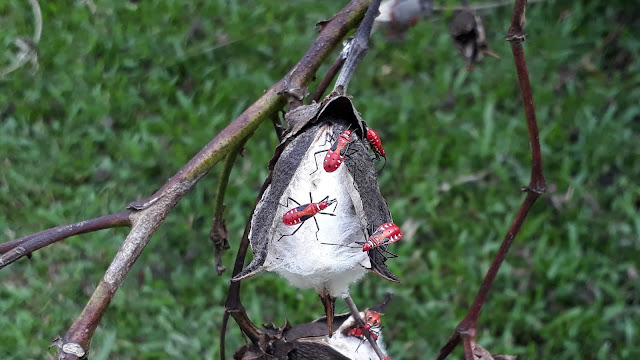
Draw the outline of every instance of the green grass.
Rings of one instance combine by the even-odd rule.
[[[294,65],[315,37],[314,23],[331,16],[344,2],[297,1],[283,6],[270,1],[253,2],[149,0],[141,3],[96,1],[96,14],[78,2],[41,2],[44,26],[36,74],[27,66],[0,80],[0,237],[3,242],[54,226],[120,211],[131,201],[149,196],[228,123]],[[519,354],[521,359],[634,359],[640,356],[640,279],[638,275],[640,247],[640,146],[640,82],[638,9],[621,0],[608,3],[550,1],[529,6],[525,47],[541,133],[544,168],[549,192],[535,204],[498,276],[479,322],[478,342],[495,353]],[[370,274],[351,291],[361,308],[377,302],[388,289],[397,294],[383,322],[390,353],[393,359],[433,358],[465,313],[523,197],[520,187],[528,182],[530,159],[527,131],[509,45],[502,40],[511,20],[510,7],[483,13],[490,43],[500,60],[488,58],[472,72],[465,71],[446,31],[446,16],[420,23],[407,34],[406,43],[386,43],[380,33],[375,34],[370,50],[349,89],[362,116],[379,131],[389,157],[379,182],[395,220],[408,235],[393,248],[401,257],[387,262],[404,284],[390,284]],[[213,268],[212,247],[208,238],[218,167],[191,191],[162,225],[131,272],[102,321],[92,343],[92,359],[218,358],[219,331],[229,274],[218,278]],[[41,359],[53,337],[63,335],[85,304],[126,235],[124,228],[74,237],[35,253],[33,260],[21,260],[0,272],[0,359]],[[227,219],[233,251],[237,248],[247,216],[267,172],[266,165],[277,142],[270,123],[263,124],[250,141],[232,173],[227,196]],[[243,282],[243,302],[254,322],[310,321],[324,313],[315,293],[293,289],[275,275],[262,275]],[[26,0],[0,4],[1,42],[9,50],[16,35],[32,34],[31,13]],[[488,173],[482,180],[438,192],[439,185],[482,170]],[[227,344],[230,353],[244,342],[232,321]],[[0,57],[0,67],[11,61],[6,50]],[[610,32],[618,30],[614,41],[603,42]],[[230,266],[234,254],[229,252],[224,261]]]

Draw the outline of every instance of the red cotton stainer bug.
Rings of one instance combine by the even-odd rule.
[[[348,331],[347,335],[356,337],[360,338],[364,338],[364,332],[368,331],[374,341],[378,339],[378,333],[371,329],[380,326],[381,323],[380,314],[374,311],[366,310],[365,315],[366,320],[363,328],[356,327]]]
[[[384,158],[384,163],[382,169],[386,164],[386,153],[383,147],[382,148],[381,140],[378,134],[374,129],[368,128],[366,134],[367,140],[371,148],[375,155],[376,160],[380,160],[380,157]]]
[[[309,218],[313,218],[317,227],[316,238],[317,240],[317,233],[319,229],[318,223],[314,216],[317,214],[336,216],[335,214],[322,212],[326,208],[335,203],[337,208],[337,199],[333,199],[329,200],[329,195],[316,203],[313,202],[311,193],[309,193],[310,199],[310,203],[301,205],[290,196],[287,201],[287,205],[280,205],[287,207],[289,199],[298,205],[298,206],[287,211],[283,216],[283,224],[291,226],[300,224],[297,229],[290,234],[285,234],[280,237],[278,241],[287,236],[291,236],[295,234]]]
[[[314,153],[314,158],[316,154],[321,153],[327,151],[323,164],[325,171],[330,173],[336,171],[340,166],[343,162],[351,140],[353,133],[351,130],[347,129],[342,132],[338,138],[333,144],[330,149],[326,150],[321,150]],[[313,173],[317,170],[317,161],[316,164],[316,169]]]
[[[384,254],[385,253],[394,258],[398,256],[397,255],[383,248],[380,248],[381,245],[388,245],[398,241],[404,236],[401,230],[397,225],[392,222],[382,223],[371,235],[372,228],[369,230],[370,236],[362,245],[362,251],[367,252],[373,250],[377,250]],[[321,243],[325,245],[342,246],[348,246],[346,245],[327,243]]]
[[[399,227],[392,222],[387,222],[379,226],[374,233],[370,235],[369,239],[367,240],[363,246],[363,251],[369,251],[382,245],[387,245],[396,242],[402,238],[403,234]]]

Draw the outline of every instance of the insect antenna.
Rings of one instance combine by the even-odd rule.
[[[343,244],[339,244],[331,243],[320,242],[320,244],[326,245],[337,246],[346,247],[355,249],[359,249],[360,247],[361,246],[356,246],[356,247]]]
[[[396,258],[399,256],[396,254],[391,252],[386,249],[382,249],[380,245],[379,247],[376,248],[381,255],[387,259],[392,258]],[[386,256],[385,253],[389,255],[390,256]]]

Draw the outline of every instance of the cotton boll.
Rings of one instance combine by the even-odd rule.
[[[362,251],[362,244],[366,239],[365,230],[368,225],[362,215],[362,202],[351,175],[345,166],[340,166],[335,172],[327,173],[322,167],[322,162],[327,152],[315,153],[329,148],[331,143],[323,141],[329,133],[333,133],[331,126],[325,126],[316,136],[292,178],[289,186],[280,198],[280,204],[289,206],[279,206],[274,217],[271,229],[268,253],[264,266],[267,270],[276,272],[286,279],[294,286],[301,288],[312,288],[319,292],[326,288],[334,298],[347,293],[349,284],[360,279],[371,266],[368,254]],[[282,220],[284,213],[298,205],[287,199],[292,198],[302,205],[309,203],[309,191],[313,198],[313,202],[318,202],[326,197],[337,200],[337,204],[330,206],[321,212],[336,214],[333,216],[318,213],[300,225],[290,226],[284,224]],[[298,226],[302,227],[293,235],[287,236],[295,231]]]

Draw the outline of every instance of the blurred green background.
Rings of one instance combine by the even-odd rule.
[[[331,17],[346,1],[257,2],[152,0],[137,2],[96,0],[88,1],[41,2],[44,22],[37,72],[28,65],[0,80],[0,240],[7,241],[50,227],[123,210],[129,202],[149,196],[226,125],[293,66],[316,36],[315,22]],[[535,204],[498,276],[480,319],[477,342],[496,353],[518,354],[520,359],[637,359],[640,355],[640,213],[640,145],[640,69],[639,8],[634,0],[604,2],[549,1],[529,5],[525,47],[536,104],[548,193]],[[471,72],[466,70],[446,30],[451,11],[419,23],[407,33],[405,42],[388,42],[380,32],[374,34],[371,47],[349,88],[359,112],[380,133],[389,158],[379,182],[396,222],[404,229],[405,238],[392,247],[401,257],[387,262],[404,284],[391,284],[370,274],[351,291],[360,308],[376,303],[388,289],[397,294],[383,322],[385,337],[392,359],[432,359],[465,313],[523,197],[520,187],[528,182],[530,167],[528,137],[510,47],[503,39],[511,19],[511,6],[482,12],[490,45],[501,59],[487,58]],[[92,359],[218,359],[219,331],[230,273],[215,275],[209,232],[218,166],[183,199],[156,234],[126,280],[98,328],[92,344]],[[128,230],[116,229],[70,238],[0,271],[0,359],[42,359],[55,335],[63,335],[84,306]],[[224,259],[230,265],[253,201],[267,173],[267,163],[277,142],[270,123],[262,124],[233,170],[226,201],[232,249]],[[253,322],[306,322],[324,314],[315,292],[293,289],[275,275],[264,274],[243,282],[243,301]],[[32,35],[33,21],[28,1],[11,0],[0,3],[0,67],[10,63],[16,36]],[[230,322],[227,357],[244,342],[234,322]],[[460,184],[459,179],[474,174],[477,180]],[[338,311],[347,311],[346,305],[338,301]]]

